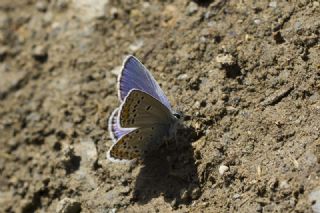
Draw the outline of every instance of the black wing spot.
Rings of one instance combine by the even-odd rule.
[[[135,122],[135,120],[133,118],[131,121],[131,124],[134,124]]]
[[[140,135],[139,140],[142,140],[144,138],[141,136]]]
[[[147,111],[151,109],[151,108],[150,104],[146,109]]]
[[[138,99],[137,104],[140,104],[140,100],[139,101]]]
[[[134,104],[134,109],[137,108],[138,104],[136,104],[135,106]]]
[[[154,130],[154,127],[151,127],[151,130]]]
[[[136,129],[135,134],[137,134],[141,131],[137,130]]]
[[[142,100],[145,98],[142,96],[141,99]]]
[[[132,111],[133,113],[136,112],[136,109],[133,109]]]

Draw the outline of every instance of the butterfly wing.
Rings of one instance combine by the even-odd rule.
[[[168,130],[168,126],[162,125],[153,125],[148,127],[138,128],[123,136],[115,143],[113,145],[109,150],[107,154],[108,159],[114,162],[123,162],[132,160],[136,158],[140,158],[145,155],[149,152],[158,148],[161,143],[163,138]]]
[[[133,56],[129,56],[125,59],[121,73],[118,80],[118,87],[119,91],[118,95],[120,100],[123,101],[128,94],[132,89],[137,89],[149,94],[155,98],[171,110],[171,106],[169,102],[164,93],[151,74],[141,62]]]
[[[130,91],[128,95],[125,99],[120,107],[119,121],[121,127],[125,128],[144,127],[157,124],[170,126],[175,119],[171,112],[168,108],[155,98],[148,94],[140,90],[135,89]]]
[[[146,68],[133,56],[129,56],[125,61],[118,81],[119,93],[119,99],[123,101],[119,109],[116,109],[109,118],[109,128],[111,136],[114,140],[117,140],[108,151],[107,156],[111,161],[126,161],[141,157],[151,150],[158,148],[161,143],[164,136],[168,136],[177,119],[173,116],[170,104],[160,87]]]
[[[108,127],[109,133],[111,138],[114,143],[121,137],[126,134],[127,134],[133,130],[132,128],[123,128],[120,126],[119,117],[118,118],[119,112],[119,108],[116,108],[112,113],[109,118],[108,123]]]

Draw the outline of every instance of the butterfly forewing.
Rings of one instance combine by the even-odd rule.
[[[140,158],[145,155],[149,152],[158,148],[161,143],[160,143],[165,135],[166,135],[168,130],[166,126],[162,125],[152,125],[152,126],[141,128],[136,129],[120,138],[110,149],[108,153],[108,158],[113,161],[121,160],[131,160],[136,158]]]
[[[120,121],[120,126],[125,128],[138,127],[145,127],[156,124],[163,125],[168,125],[169,127],[172,120],[172,114],[170,110],[159,101],[148,94],[142,91],[138,90],[131,90],[121,106],[119,119]]]
[[[170,103],[162,90],[151,74],[146,68],[138,59],[133,56],[129,56],[125,59],[121,73],[118,80],[119,94],[119,98],[122,102],[125,98],[132,89],[137,89],[147,93],[151,95],[158,100],[168,108],[171,109]]]

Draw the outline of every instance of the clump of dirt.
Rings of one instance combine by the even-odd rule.
[[[320,42],[320,4],[316,1],[184,1],[180,0],[160,2],[130,1],[94,1],[44,0],[34,1],[2,0],[0,6],[0,212],[112,212],[116,211],[157,212],[311,212],[320,209],[319,190],[320,162]],[[134,164],[115,164],[106,160],[106,152],[111,145],[107,127],[108,116],[119,103],[116,94],[116,78],[123,59],[127,54],[134,54],[149,68],[167,95],[173,106],[185,114],[185,128],[179,131],[177,145],[164,146],[142,165]]]

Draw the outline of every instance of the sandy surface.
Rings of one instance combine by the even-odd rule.
[[[0,0],[0,212],[57,212],[71,213],[80,212],[302,212],[320,211],[320,5],[318,1],[226,1],[220,0],[195,2],[182,0],[154,2],[132,1],[92,1],[60,0],[42,1]],[[128,54],[134,54],[148,67],[162,87],[174,107],[185,114],[185,129],[179,130],[177,145],[162,146],[157,154],[147,159],[144,164],[115,164],[106,160],[106,152],[112,144],[106,127],[108,116],[118,104],[116,85],[117,74],[124,58]]]

